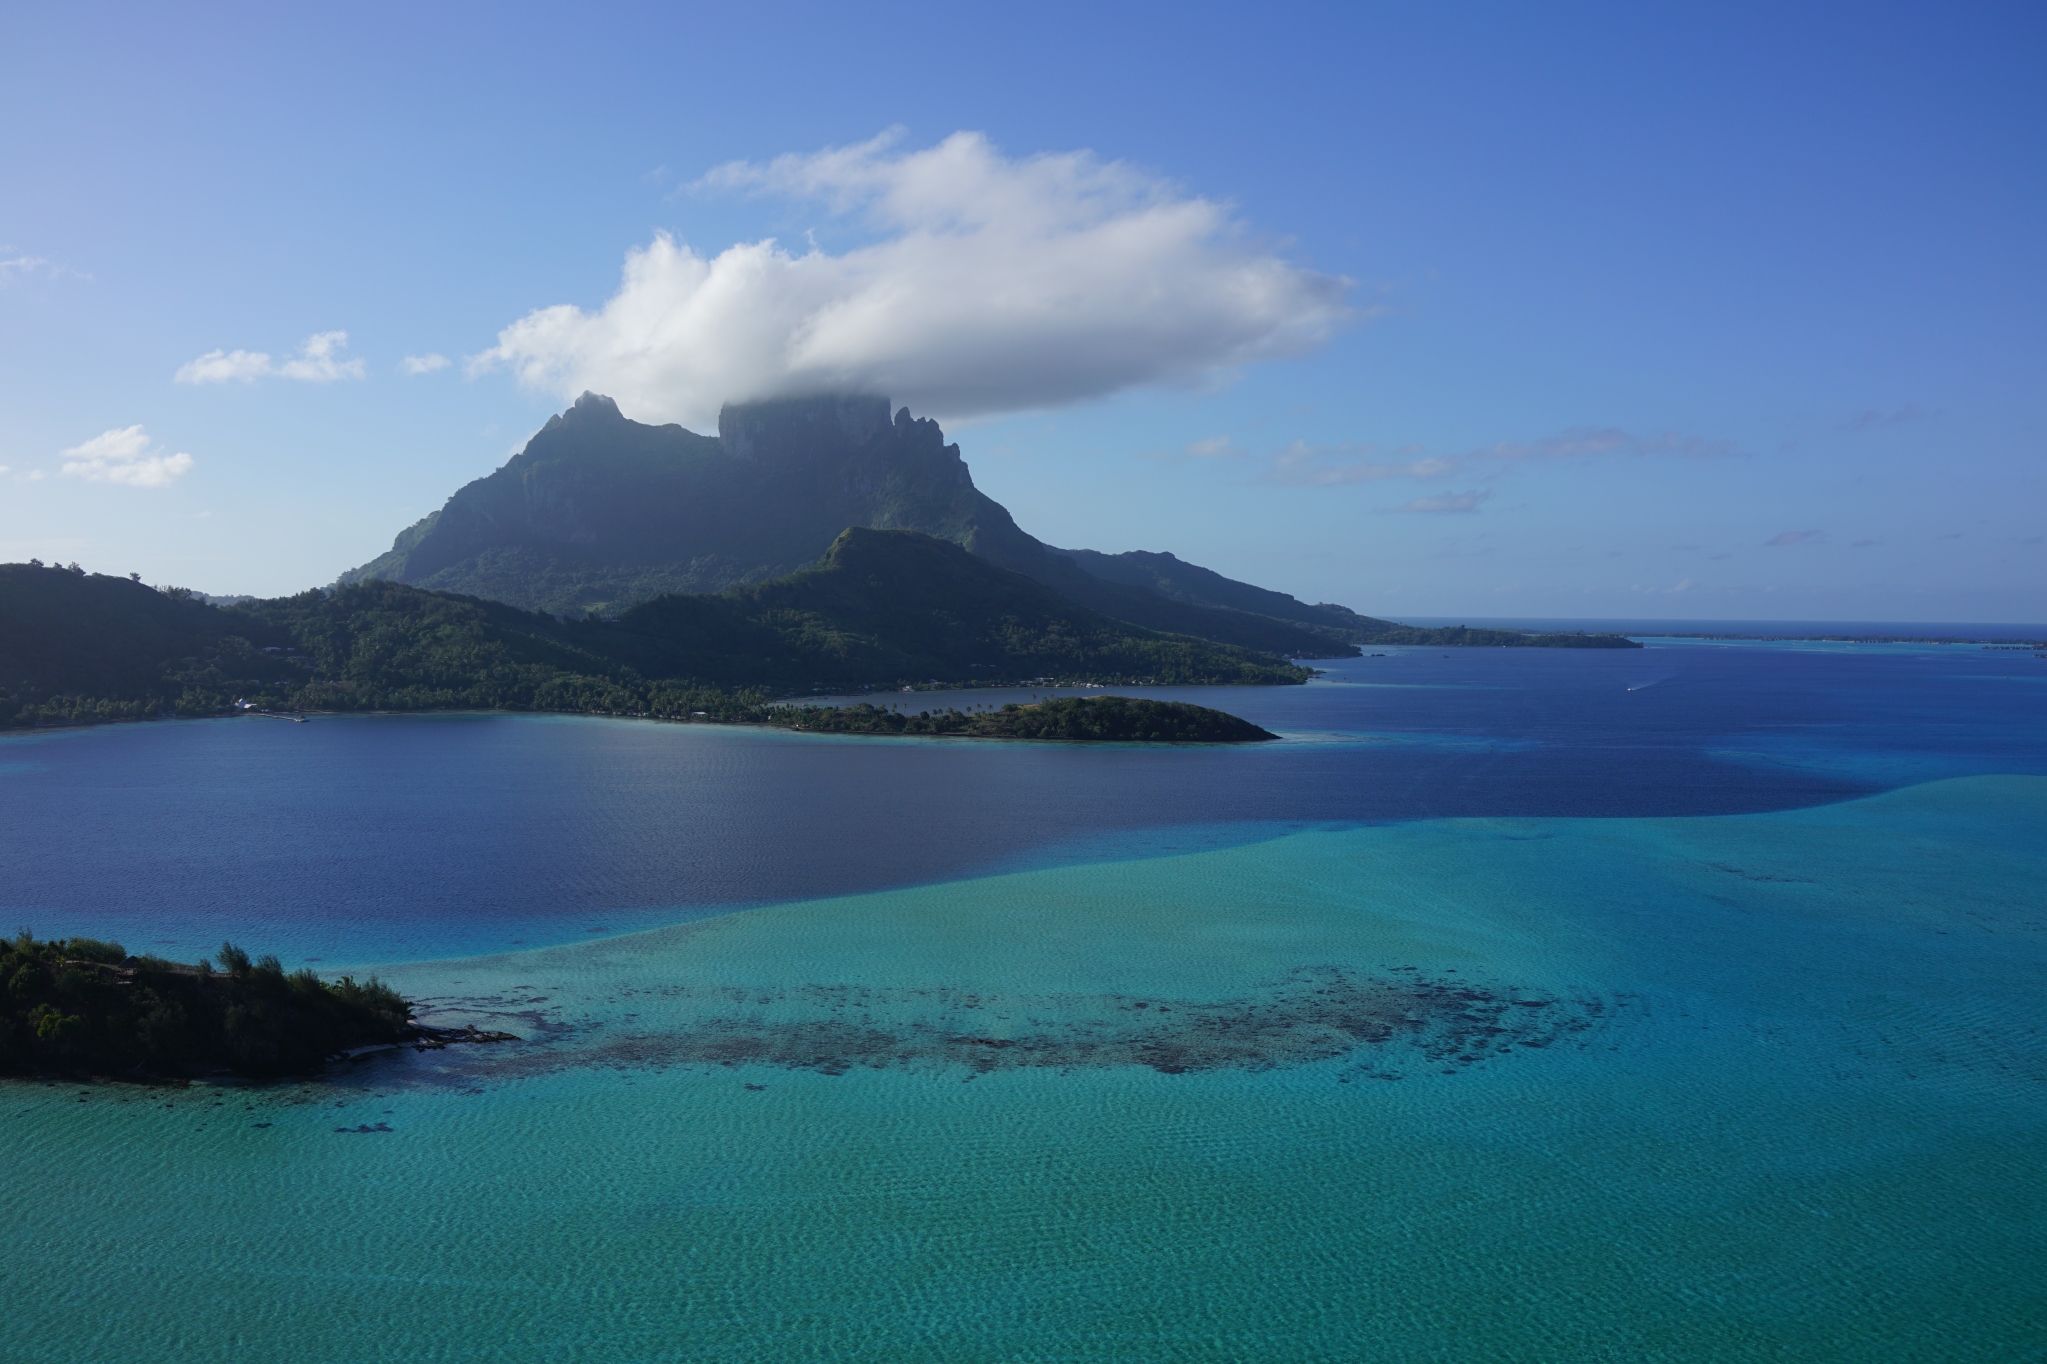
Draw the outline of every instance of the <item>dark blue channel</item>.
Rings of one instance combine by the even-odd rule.
[[[0,922],[52,935],[89,933],[169,955],[207,951],[225,936],[296,961],[369,962],[500,950],[640,929],[748,904],[930,883],[998,870],[1164,853],[1266,837],[1298,827],[1454,816],[1630,816],[1740,813],[1823,803],[1949,775],[2047,772],[2047,659],[1960,647],[1764,647],[1672,643],[1639,651],[1407,650],[1334,664],[1310,687],[1162,691],[1232,711],[1286,735],[1283,743],[1244,748],[1051,745],[845,738],[619,720],[497,715],[319,718],[305,725],[255,718],[131,725],[0,738]],[[886,697],[909,706],[1000,703],[1002,694]]]

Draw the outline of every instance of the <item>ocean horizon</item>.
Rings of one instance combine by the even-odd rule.
[[[2004,639],[2047,641],[2047,624],[1860,620],[1671,618],[1667,617],[1601,617],[1403,616],[1405,623],[1431,628],[1464,625],[1473,627],[1559,632],[1617,633],[1633,637],[1672,637],[1718,635],[1782,638],[1826,637],[1977,641]]]

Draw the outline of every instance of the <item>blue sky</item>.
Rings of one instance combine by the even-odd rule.
[[[1053,544],[1164,550],[1262,584],[1384,615],[2047,620],[2043,463],[2047,300],[2047,48],[2037,7],[1176,6],[1155,7],[346,7],[51,7],[10,17],[0,88],[0,560],[37,556],[219,592],[281,593],[328,581],[515,450],[578,382],[617,390],[628,415],[681,419],[733,386],[776,387],[848,373],[944,415],[982,487]],[[768,359],[817,316],[786,300],[799,284],[852,318],[818,369]],[[737,290],[709,312],[693,270]],[[668,274],[622,285],[628,256]]]

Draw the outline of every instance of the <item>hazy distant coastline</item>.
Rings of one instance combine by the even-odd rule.
[[[1418,627],[1436,628],[1454,625],[1539,632],[1580,631],[1619,634],[1634,638],[1772,639],[1885,643],[1965,643],[2047,646],[2047,623],[1819,621],[1813,620],[1614,619],[1404,616],[1406,622]]]

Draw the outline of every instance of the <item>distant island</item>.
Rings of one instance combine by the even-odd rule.
[[[866,703],[837,707],[776,707],[763,710],[763,722],[799,730],[846,733],[952,736],[1067,741],[1244,743],[1275,740],[1280,736],[1225,712],[1186,703],[1107,695],[1099,698],[1056,698],[1029,704],[1007,703],[998,709],[962,712],[957,709],[909,711]]]
[[[92,1074],[156,1078],[224,1072],[261,1078],[312,1073],[330,1058],[354,1048],[419,1041],[438,1046],[453,1038],[484,1040],[495,1035],[442,1032],[415,1024],[410,1003],[376,980],[324,982],[309,969],[287,974],[273,955],[254,960],[232,944],[224,944],[215,963],[183,964],[151,956],[130,956],[121,945],[87,938],[39,941],[24,931],[0,947],[0,1074]]]
[[[717,439],[628,421],[610,400],[586,393],[500,470],[458,491],[443,509],[401,534],[391,551],[327,587],[277,599],[219,598],[36,562],[0,565],[0,729],[228,712],[507,709],[774,723],[766,711],[804,695],[934,686],[1289,685],[1309,679],[1299,660],[1358,655],[1362,646],[1640,648],[1620,635],[1405,626],[1241,583],[1164,553],[1059,551],[1025,534],[973,481],[937,426],[871,397],[820,397],[727,407]]]

